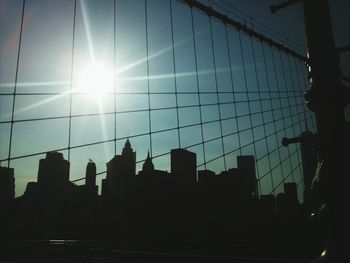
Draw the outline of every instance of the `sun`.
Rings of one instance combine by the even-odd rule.
[[[86,66],[81,72],[78,77],[77,86],[77,91],[88,94],[91,98],[96,99],[101,99],[109,94],[113,92],[114,86],[114,77],[113,70],[107,66],[101,63],[92,63]]]

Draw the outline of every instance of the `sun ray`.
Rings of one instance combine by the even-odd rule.
[[[95,61],[94,48],[93,46],[91,34],[90,29],[88,14],[84,1],[79,1],[80,3],[82,14],[84,27],[87,40],[88,44],[89,54],[90,52],[90,58],[93,64]]]
[[[174,48],[178,47],[190,41],[192,41],[193,37],[192,35],[188,37],[177,42],[172,45],[172,44],[150,55],[133,62],[123,67],[116,71],[117,74],[126,71],[143,63],[148,60],[154,59],[155,58],[169,51]],[[194,36],[198,36],[204,33],[205,31],[206,30],[202,30],[199,32]]]

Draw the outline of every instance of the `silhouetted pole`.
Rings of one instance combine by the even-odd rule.
[[[309,57],[309,64],[311,68],[311,90],[305,95],[311,110],[315,112],[319,142],[319,156],[321,161],[323,161],[323,171],[321,168],[320,181],[321,191],[328,209],[328,242],[326,250],[329,259],[334,262],[343,262],[344,258],[349,258],[346,239],[349,238],[349,228],[348,224],[349,204],[348,192],[349,186],[349,173],[348,169],[349,149],[346,133],[344,111],[346,103],[343,96],[344,92],[340,84],[340,74],[337,51],[334,45],[328,2],[327,0],[308,0],[304,2],[304,11],[307,42]]]
[[[317,141],[319,149],[319,158],[322,165],[319,176],[319,185],[324,202],[327,208],[326,216],[328,229],[326,253],[322,260],[334,262],[341,262],[341,259],[349,258],[346,246],[347,242],[345,241],[349,236],[348,216],[349,212],[349,195],[347,192],[349,188],[349,171],[347,162],[349,159],[349,143],[346,134],[344,111],[347,101],[345,100],[344,91],[340,83],[341,74],[339,68],[338,50],[335,48],[329,11],[328,0],[302,0],[304,10],[305,28],[307,40],[308,58],[307,65],[309,66],[310,90],[304,95],[308,106],[315,113],[317,129]],[[272,7],[270,11],[275,11],[289,5],[285,3]],[[287,1],[287,3],[294,3],[297,1]],[[289,142],[285,140],[284,143]]]

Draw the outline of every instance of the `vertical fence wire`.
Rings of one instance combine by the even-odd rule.
[[[263,111],[263,108],[261,98],[261,93],[259,80],[258,75],[256,59],[255,51],[252,38],[250,38],[251,42],[252,53],[253,57],[254,68],[256,80],[257,87],[258,93],[258,97],[259,101],[260,111]],[[257,171],[259,190],[262,194],[261,183],[259,179],[260,178],[259,163],[257,163]],[[264,139],[265,143],[266,151],[268,148],[266,136],[266,127],[267,126],[263,125],[263,128],[265,140]],[[270,171],[271,169],[271,164],[270,155],[268,155],[268,165]],[[264,114],[260,114],[262,115],[262,122],[265,123],[265,121]],[[253,133],[254,135],[254,130]]]
[[[194,18],[193,9],[194,8],[190,7],[191,13],[191,22],[192,34],[193,44],[194,54],[195,66],[195,70],[197,89],[198,99],[198,103],[200,118],[201,141],[203,156],[204,164],[204,168],[207,169],[207,166],[205,148],[204,135],[203,122],[202,109],[201,98],[199,81],[198,64],[197,54],[196,43],[196,36],[194,22]]]
[[[24,21],[24,17],[25,5],[26,1],[24,0],[23,0],[22,4],[21,15],[20,27],[19,36],[18,48],[17,55],[15,76],[13,94],[12,109],[11,113],[10,132],[9,144],[8,155],[8,167],[10,167],[11,158],[12,144],[13,133],[14,123],[14,117],[16,102],[16,96],[17,92],[18,80],[19,67],[21,50],[22,42],[22,38]]]
[[[214,70],[214,74],[216,93],[218,111],[219,123],[220,131],[221,143],[223,158],[224,165],[224,169],[227,170],[226,159],[226,157],[224,149],[224,145],[223,134],[221,112],[220,103],[219,92],[217,71],[215,54],[215,50],[213,36],[212,22],[212,18],[210,16],[209,19],[209,24],[210,36],[211,48],[212,58]]]
[[[176,111],[177,132],[178,142],[178,147],[181,148],[181,141],[180,130],[179,115],[178,96],[177,77],[176,65],[175,52],[174,32],[173,17],[173,6],[172,1],[174,0],[169,0],[170,10],[170,17],[171,31],[172,51],[173,68],[174,78],[175,99]]]
[[[235,89],[233,79],[233,72],[232,65],[230,48],[229,41],[228,31],[228,27],[226,24],[225,29],[226,43],[227,47],[228,57],[229,66],[230,76],[230,81],[232,89],[233,105],[234,110],[236,118],[235,117],[235,121],[237,132],[239,128],[237,114],[237,107],[235,101]],[[241,142],[240,133],[237,134],[238,142],[239,153],[242,154],[241,145],[242,147]]]
[[[267,64],[266,60],[266,56],[264,46],[262,42],[261,43],[262,50],[263,62],[265,71],[265,75],[267,83],[269,102],[272,112],[273,114],[273,108],[271,96],[270,78],[269,77]],[[270,172],[270,178],[272,189],[273,189],[272,193],[275,194],[274,188],[275,189],[274,185],[274,181],[271,168],[271,157],[269,153],[268,157],[269,158]],[[269,152],[269,148],[267,148],[268,153]],[[273,118],[274,120],[274,117]],[[267,138],[266,139],[267,141]],[[267,145],[267,142],[266,143]]]
[[[117,74],[116,65],[117,67],[116,50],[116,36],[117,38],[116,29],[116,0],[114,0],[113,3],[113,57],[113,92],[114,90],[113,95],[114,121],[114,155],[118,154],[117,153],[116,151],[117,145],[117,128],[116,130],[117,122],[117,100],[116,96],[117,96],[116,92],[117,92],[116,88]]]
[[[72,32],[71,61],[71,70],[70,74],[71,76],[70,83],[69,102],[69,117],[68,136],[68,161],[70,161],[71,141],[72,112],[72,102],[74,79],[74,62],[75,46],[75,42],[76,16],[77,0],[74,0],[73,20]]]
[[[286,75],[283,60],[283,58],[280,50],[278,51],[281,65],[282,74],[285,90],[287,91],[288,88],[287,83]],[[284,116],[284,110],[282,110],[283,121],[284,129],[284,133],[287,134],[287,130],[285,120],[288,116]],[[287,100],[288,108],[291,115],[291,109],[290,100]],[[288,156],[291,156],[290,147],[287,147]],[[289,158],[289,163],[291,171],[292,169],[292,165],[291,158]],[[293,173],[291,173],[292,181],[296,183]],[[287,180],[288,179],[287,177],[283,180]],[[280,103],[281,105],[283,104],[281,103]],[[282,168],[283,170],[283,165]]]
[[[280,96],[281,92],[280,88],[281,88],[278,78],[276,66],[276,62],[274,56],[274,48],[270,46],[271,57],[273,73],[276,84],[277,93],[279,94],[278,103],[279,103],[279,107],[281,107],[281,98]],[[279,163],[281,166],[281,173],[282,181],[285,181],[285,177],[284,172],[282,166],[282,162],[281,147],[278,147],[278,151]],[[284,129],[285,129],[285,122],[283,116],[283,114],[281,114],[282,116],[282,121]],[[278,143],[278,135],[279,134],[275,133],[276,142]],[[276,118],[273,110],[273,119],[275,120]],[[276,130],[276,121],[274,121],[274,126]],[[273,103],[272,106],[273,108]]]
[[[146,38],[146,57],[147,77],[147,87],[148,107],[148,117],[149,131],[149,135],[150,153],[151,157],[153,157],[152,135],[152,130],[151,111],[150,84],[150,74],[149,55],[149,38],[148,11],[148,6],[147,4],[148,0],[146,0],[144,1],[145,17],[145,22],[146,30],[145,34]]]

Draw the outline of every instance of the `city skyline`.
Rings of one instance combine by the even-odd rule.
[[[181,157],[181,152],[186,153],[190,153],[193,157],[184,158],[183,160],[194,158],[193,164],[193,169],[190,175],[195,182],[199,182],[200,175],[221,176],[226,174],[228,175],[239,168],[244,162],[244,158],[253,158],[249,163],[254,164],[254,169],[250,169],[254,176],[253,196],[259,197],[267,194],[259,192],[258,185],[258,179],[255,174],[256,170],[254,156],[237,156],[237,168],[231,168],[216,173],[208,169],[198,170],[196,154],[184,149],[173,149],[169,152],[170,156],[169,160],[170,164],[169,169],[163,170],[159,170],[153,163],[152,158],[148,152],[146,157],[141,163],[142,169],[136,171],[136,151],[134,152],[128,137],[121,152],[122,153],[116,155],[106,163],[106,178],[96,178],[102,174],[97,173],[97,167],[91,158],[87,163],[85,170],[85,176],[77,181],[81,182],[76,186],[89,186],[93,188],[96,195],[103,196],[103,188],[108,181],[110,181],[111,166],[116,161],[120,163],[124,155],[128,156],[129,160],[124,166],[119,164],[118,168],[114,168],[118,174],[120,170],[132,168],[131,172],[127,172],[128,176],[143,176],[155,173],[156,176],[165,176],[170,175],[182,178],[183,174],[187,174],[186,170],[192,170],[181,161],[179,163],[174,157],[178,152]],[[76,180],[70,180],[70,162],[64,159],[64,154],[54,151],[46,153],[46,159],[40,159],[37,174],[37,180],[33,182],[28,182],[26,189],[22,196],[33,191],[32,189],[36,183],[42,184],[41,180],[48,180],[48,168],[43,168],[42,163],[46,160],[60,160],[66,163],[62,169],[55,172],[59,172],[52,178],[53,182],[47,181],[46,184],[56,184],[55,178],[69,182],[75,185]],[[313,176],[313,169],[316,168],[317,160],[317,156],[313,149],[313,145],[308,143],[302,143],[301,150],[303,169],[306,176],[303,178],[305,187],[297,192],[300,204],[306,201],[304,199],[300,200],[300,196],[304,196],[306,191],[308,196],[310,195],[311,179]],[[6,168],[0,166],[2,170],[1,174],[4,186],[3,190],[3,194],[12,196],[12,194],[9,194],[12,190],[6,190],[6,184],[10,185],[8,189],[12,189],[13,185],[13,198],[21,197],[16,192],[15,181],[16,183],[16,171],[12,168]],[[302,135],[310,133],[307,129]],[[289,181],[283,181],[284,184]]]
[[[304,204],[299,203],[296,183],[283,182],[284,192],[277,195],[259,195],[258,191],[254,156],[237,156],[237,167],[217,174],[209,170],[197,170],[196,154],[184,149],[171,149],[171,172],[156,170],[149,155],[148,155],[140,172],[136,173],[136,154],[128,138],[121,153],[113,157],[107,164],[107,175],[102,184],[102,194],[99,196],[96,181],[96,166],[90,159],[86,167],[86,179],[84,184],[79,186],[69,181],[69,163],[60,152],[48,152],[45,158],[40,160],[37,181],[28,183],[24,196],[14,198],[13,169],[1,167],[0,206],[8,211],[3,219],[9,227],[5,234],[17,239],[92,239],[99,240],[112,239],[122,245],[132,246],[138,243],[145,245],[150,241],[167,238],[167,245],[185,237],[194,242],[214,236],[226,239],[241,225],[248,234],[255,225],[255,217],[259,217],[262,222],[282,219],[287,222],[297,219],[302,219],[307,212]],[[25,223],[20,219],[26,217]]]

